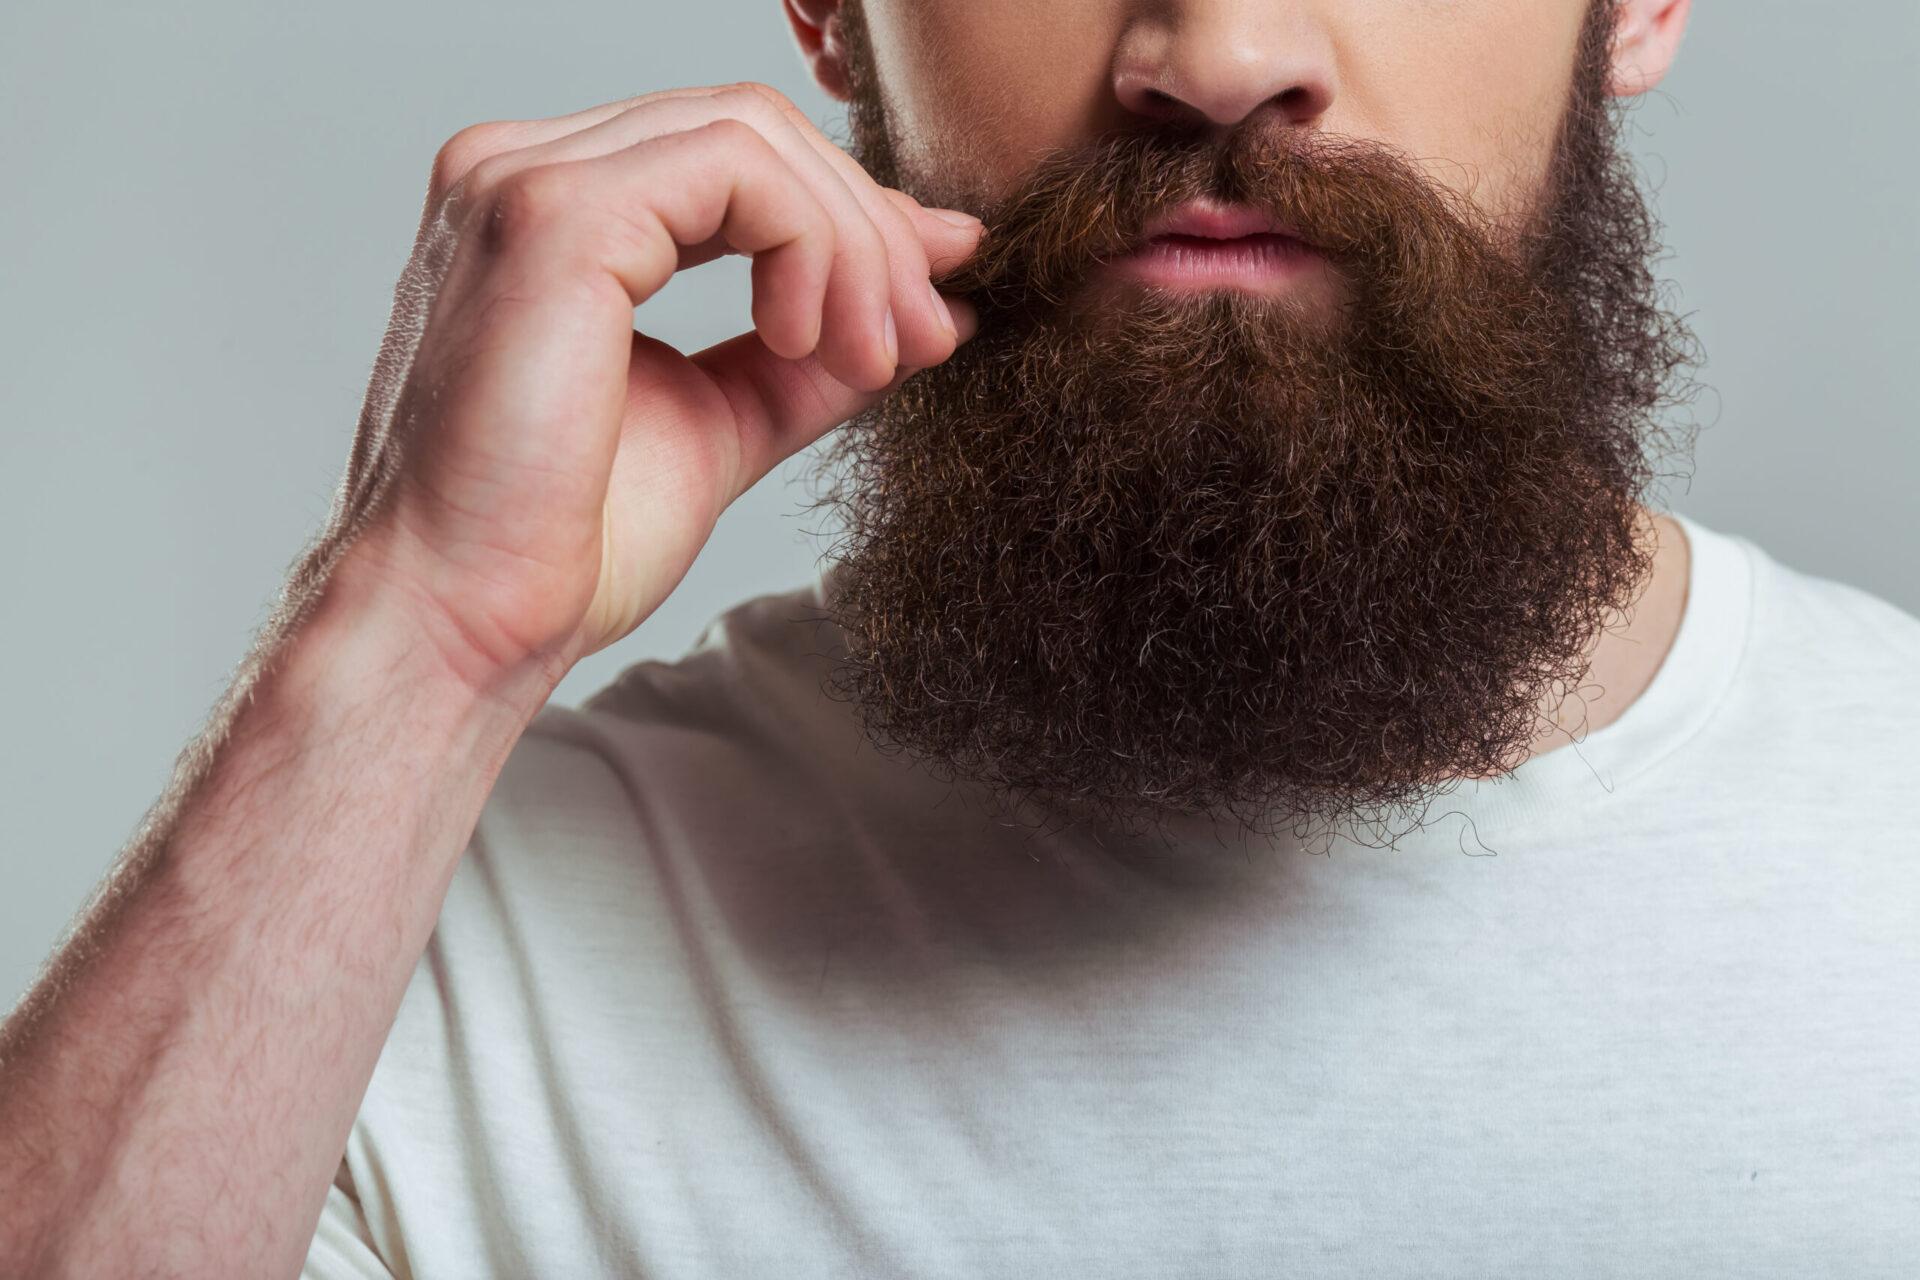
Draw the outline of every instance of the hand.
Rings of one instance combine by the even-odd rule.
[[[913,372],[947,359],[976,323],[967,303],[938,295],[931,283],[974,251],[982,228],[970,215],[925,209],[905,193],[881,187],[776,90],[747,84],[663,91],[546,121],[478,123],[457,133],[436,155],[419,237],[402,278],[331,524],[341,569],[377,583],[464,683],[481,690],[533,662],[556,683],[578,659],[619,640],[652,613],[681,580],[725,508],[776,464],[886,394]],[[731,251],[752,256],[752,330],[690,356],[634,330],[632,314],[676,272]]]

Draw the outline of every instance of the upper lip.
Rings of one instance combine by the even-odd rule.
[[[1227,205],[1204,201],[1195,201],[1180,205],[1151,220],[1144,229],[1142,241],[1162,236],[1177,235],[1213,239],[1231,239],[1260,234],[1284,235],[1305,242],[1298,232],[1257,209],[1244,205]]]

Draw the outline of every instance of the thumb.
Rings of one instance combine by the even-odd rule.
[[[766,347],[756,332],[749,331],[695,353],[688,358],[712,379],[732,407],[740,445],[738,489],[728,501],[750,488],[779,462],[808,446],[826,432],[892,394],[920,368],[902,366],[889,384],[872,392],[849,387],[828,373],[814,354],[797,359],[780,356]],[[972,337],[978,326],[977,312],[965,300],[943,296],[962,342]]]

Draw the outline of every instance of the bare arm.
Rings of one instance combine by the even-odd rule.
[[[437,155],[416,249],[401,278],[336,509],[258,647],[74,934],[0,1033],[0,1276],[290,1276],[298,1271],[357,1108],[464,845],[513,742],[574,662],[630,633],[680,581],[723,509],[771,468],[923,367],[946,359],[972,329],[969,310],[930,288],[931,273],[965,259],[982,231],[878,186],[770,88],[740,85],[657,93],[545,121],[491,122],[460,131]],[[632,330],[633,312],[677,271],[730,251],[753,256],[754,329],[692,356]]]
[[[308,622],[254,660],[179,764],[174,781],[71,940],[0,1034],[0,1276],[206,1274],[210,1257],[224,1274],[271,1275],[297,1271],[347,1133],[455,865],[509,747],[550,691],[545,673],[532,669],[483,696],[448,676],[399,614],[345,574],[328,581]]]

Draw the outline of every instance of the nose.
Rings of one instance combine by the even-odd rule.
[[[1126,27],[1116,49],[1112,75],[1113,92],[1125,110],[1158,121],[1229,128],[1255,113],[1271,112],[1287,125],[1310,125],[1322,117],[1334,100],[1336,89],[1331,37],[1300,5],[1279,0],[1175,0],[1150,5]]]

